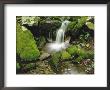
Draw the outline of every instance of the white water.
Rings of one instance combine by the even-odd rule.
[[[64,35],[65,31],[63,29],[59,29],[57,32],[56,39],[56,43],[60,43],[59,44],[64,42]]]
[[[66,20],[64,21],[63,21],[61,26],[58,30],[56,34],[56,41],[53,43],[48,44],[48,47],[49,51],[59,51],[66,48],[68,43],[70,42],[64,42],[65,29],[66,31],[67,28],[69,23],[70,22]]]

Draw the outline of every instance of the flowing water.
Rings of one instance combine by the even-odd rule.
[[[64,22],[63,20],[61,27],[57,30],[56,37],[56,41],[52,42],[54,43],[49,43],[47,46],[47,50],[48,48],[49,52],[54,51],[59,51],[63,49],[67,48],[67,44],[69,43],[64,41],[65,30],[67,29],[69,22],[70,21],[65,20]]]
[[[64,38],[65,30],[67,29],[69,22],[70,21],[64,20],[66,21],[62,22],[62,24],[60,28],[57,32],[56,37],[56,43],[61,43],[59,44],[64,43]]]

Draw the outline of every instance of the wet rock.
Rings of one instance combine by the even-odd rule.
[[[51,55],[47,53],[43,53],[40,57],[39,59],[42,60],[48,59]]]

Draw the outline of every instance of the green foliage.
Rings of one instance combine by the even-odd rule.
[[[64,51],[60,52],[62,53],[61,58],[62,59],[70,59],[71,57],[71,56],[68,52]]]
[[[78,50],[77,46],[73,45],[71,45],[68,49],[67,47],[67,52],[71,55],[77,54]]]
[[[71,22],[68,27],[69,30],[78,30],[82,28],[85,23],[86,25],[87,19],[89,17],[85,16],[81,16],[83,17],[73,17],[72,21]]]
[[[87,18],[88,17],[85,16],[81,17],[79,20],[78,18],[78,22],[74,27],[74,29],[77,30],[81,28],[82,28],[82,26],[86,23],[87,19]]]
[[[70,23],[68,26],[68,30],[73,30],[75,25],[78,23],[75,21],[71,22]]]
[[[94,30],[94,24],[90,22],[86,22],[86,24],[90,30],[91,29]]]
[[[88,60],[92,61],[94,58],[93,44],[94,28],[94,19],[89,17],[90,16],[17,16],[16,19],[16,36],[17,34],[16,41],[16,52],[19,57],[17,61],[16,66],[17,71],[19,71],[21,70],[25,72],[29,72],[35,70],[34,72],[38,74],[40,70],[42,71],[43,69],[45,72],[45,66],[48,70],[48,63],[50,68],[54,73],[58,74],[57,73],[65,72],[62,70],[65,69],[64,66],[65,60],[68,64],[68,66],[66,66],[67,69],[70,64],[71,63],[72,65],[74,61],[79,63],[82,64],[82,62]],[[71,45],[66,49],[66,51],[55,52],[49,53],[51,52],[46,52],[45,46],[47,42],[48,43],[53,41],[54,42],[56,38],[56,32],[60,27],[62,23],[65,20],[69,20],[70,22],[66,32],[65,30],[65,41],[68,40],[70,40],[69,44]],[[44,58],[43,54],[46,53],[50,55],[49,58],[46,58],[45,62],[40,59],[39,57],[41,54]],[[34,68],[38,67],[36,68],[43,68],[41,69],[38,70],[38,71]],[[68,37],[72,38],[70,39],[66,38]],[[39,65],[43,62],[43,63],[41,66]],[[94,64],[92,66],[94,69]],[[36,60],[40,60],[37,62],[36,61]],[[36,63],[32,63],[35,61]],[[28,25],[23,25],[26,24]],[[19,64],[18,62],[19,60]],[[68,62],[69,60],[70,62]],[[40,61],[41,63],[39,63]],[[29,29],[31,30],[28,30]]]
[[[61,57],[61,53],[59,52],[55,52],[57,53],[53,53],[52,56],[52,63],[56,66],[57,66],[59,62]]]
[[[67,52],[73,56],[75,55],[79,56],[76,58],[76,61],[80,62],[81,60],[86,59],[93,59],[94,57],[94,52],[92,51],[87,51],[75,45],[70,46],[68,49],[67,47]]]
[[[85,59],[93,59],[94,55],[94,52],[89,50],[90,51],[87,51],[83,49],[80,48],[78,51],[78,55]]]
[[[22,59],[23,60],[29,61],[38,59],[38,58],[40,54],[40,53],[37,47],[36,43],[32,34],[29,30],[21,30],[23,29],[17,22],[17,43],[16,41],[17,45],[17,54],[20,55],[20,56]]]
[[[16,64],[16,68],[17,70],[21,68],[18,62]]]
[[[89,50],[88,52],[87,50],[87,57],[86,58],[94,59],[94,51]]]
[[[87,51],[83,49],[79,48],[78,51],[78,53],[76,53],[80,56],[75,60],[79,62],[82,60],[87,59],[93,59],[94,57],[94,52],[92,51]]]

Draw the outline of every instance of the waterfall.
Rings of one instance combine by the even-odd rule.
[[[57,30],[56,35],[56,41],[54,43],[50,43],[48,44],[48,48],[46,48],[50,51],[59,51],[66,48],[67,47],[66,44],[67,42],[64,41],[65,30],[67,29],[69,22],[70,21],[65,20],[64,22],[63,20],[61,27]]]
[[[63,43],[64,42],[64,38],[65,30],[66,30],[69,23],[69,21],[65,20],[66,21],[62,22],[62,24],[60,28],[57,32],[56,37],[56,43]]]
[[[56,43],[60,43],[64,42],[64,30],[63,29],[59,29],[57,32],[56,39]]]

